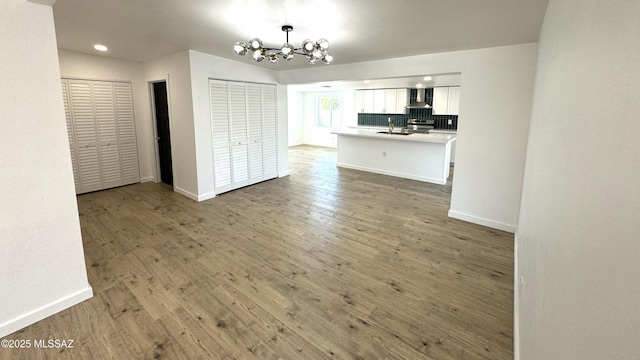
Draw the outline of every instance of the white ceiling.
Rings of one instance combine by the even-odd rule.
[[[295,26],[289,41],[298,48],[305,38],[317,39],[323,37],[329,40],[335,64],[341,64],[422,54],[536,42],[548,0],[322,0],[57,0],[53,7],[59,48],[83,53],[98,54],[92,47],[97,43],[108,45],[109,51],[98,55],[142,62],[184,50],[190,49],[218,56],[255,64],[250,55],[236,56],[231,47],[237,41],[260,37],[266,45],[281,46],[287,36],[281,30],[281,24],[288,23]],[[259,65],[280,70],[318,66],[332,66],[323,64],[310,65],[300,57],[291,62],[274,64],[264,62]]]

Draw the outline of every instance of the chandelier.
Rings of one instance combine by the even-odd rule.
[[[272,63],[276,63],[280,55],[285,61],[291,61],[295,54],[301,55],[307,57],[308,62],[312,64],[321,61],[327,65],[333,60],[333,56],[327,52],[329,45],[328,41],[323,38],[315,42],[309,39],[304,40],[300,48],[294,48],[289,42],[289,32],[293,31],[293,26],[289,25],[283,25],[281,29],[286,33],[286,42],[279,48],[264,47],[262,42],[259,38],[255,38],[246,43],[242,41],[235,42],[234,51],[239,55],[244,55],[251,51],[256,62],[261,62],[266,59]]]

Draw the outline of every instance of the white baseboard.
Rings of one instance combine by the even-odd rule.
[[[516,225],[512,224],[508,224],[467,214],[451,210],[449,210],[448,215],[449,217],[473,223],[504,231],[512,233],[515,233]]]
[[[150,176],[148,177],[144,177],[140,179],[141,184],[142,183],[149,182],[154,182],[157,180],[154,177]]]
[[[446,179],[441,179],[433,178],[429,177],[417,176],[410,174],[403,173],[383,170],[374,168],[371,168],[342,163],[337,163],[338,168],[339,167],[369,172],[385,175],[410,179],[420,181],[438,184],[438,185],[442,185],[446,184]]]
[[[189,192],[180,188],[176,187],[174,187],[174,191],[195,201],[199,201],[197,195]]]
[[[0,325],[0,338],[4,337],[17,331],[23,328],[46,318],[75,305],[92,297],[93,293],[91,286],[87,283],[87,287],[77,292],[39,308],[25,314],[20,315],[13,319]]]
[[[198,199],[197,201],[199,202],[211,199],[215,197],[216,195],[216,193],[215,192],[211,192],[206,194],[200,195],[199,194]]]

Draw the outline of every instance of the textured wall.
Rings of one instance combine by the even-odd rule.
[[[520,359],[638,359],[640,355],[640,221],[640,143],[637,138],[640,133],[640,40],[640,1],[618,1],[605,3],[595,0],[550,0],[540,37],[535,87],[521,209],[516,236],[517,250],[516,259],[517,271],[524,281],[516,295]]]
[[[52,11],[50,6],[34,4],[23,0],[5,0],[0,3],[0,48],[6,49],[0,53],[0,81],[3,85],[0,89],[0,124],[3,134],[0,146],[0,242],[0,337],[92,296],[86,274],[62,95]]]

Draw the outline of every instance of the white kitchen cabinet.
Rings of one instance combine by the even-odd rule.
[[[437,87],[433,89],[432,114],[437,115],[446,114],[448,110],[448,97],[449,87]]]
[[[460,87],[435,87],[433,94],[432,115],[458,115],[459,108],[460,92]]]
[[[458,115],[459,113],[460,91],[460,87],[449,87],[448,102],[448,109],[449,115]]]
[[[382,113],[391,114],[405,114],[406,112],[405,106],[407,105],[408,101],[408,96],[407,89],[384,89],[385,97],[385,106]]]
[[[274,85],[222,81],[218,80],[210,80],[210,95],[214,182],[214,189],[217,194],[259,182],[277,177],[277,105],[276,90]]]
[[[363,91],[363,103],[362,107],[364,113],[373,113],[374,111],[374,92],[370,90],[365,90],[367,91]]]
[[[77,194],[140,182],[131,90],[131,83],[69,79],[62,79],[63,96],[76,190]]]
[[[373,109],[372,113],[385,113],[385,90],[383,89],[376,89],[372,90],[373,94]]]
[[[355,97],[354,106],[357,113],[365,113],[364,108],[364,95],[365,91],[363,90],[356,90],[355,93]]]
[[[396,89],[385,89],[383,90],[384,94],[384,106],[382,110],[383,113],[394,113],[396,109],[397,96],[397,92]]]
[[[373,90],[356,90],[356,108],[359,113],[374,113],[374,94]]]
[[[406,113],[405,106],[408,102],[407,89],[366,89],[364,90],[356,90],[355,95],[355,107],[358,113],[396,114],[402,114]]]
[[[404,88],[400,88],[402,89],[396,89],[396,103],[395,112],[393,113],[400,114],[405,114],[408,112],[407,111],[405,107],[409,102],[409,90]]]

